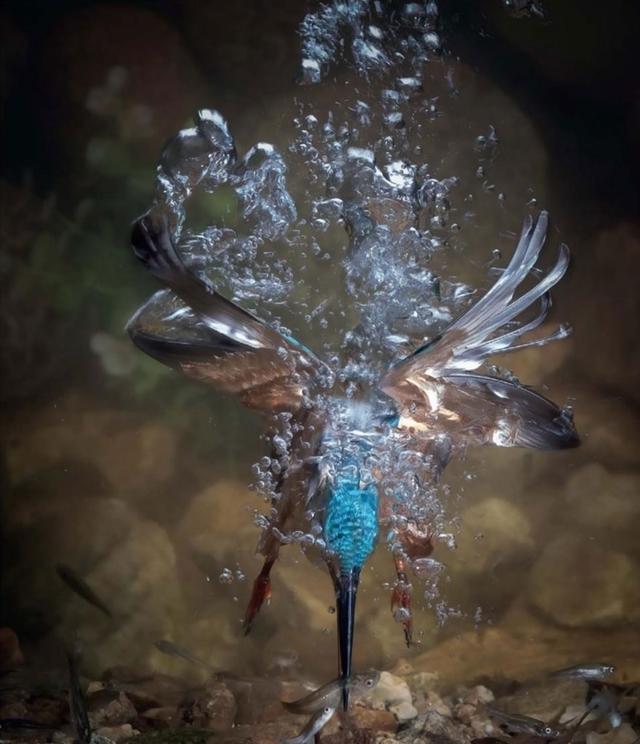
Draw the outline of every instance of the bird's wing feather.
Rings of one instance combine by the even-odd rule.
[[[380,382],[380,388],[398,403],[402,413],[400,423],[430,437],[440,429],[451,432],[461,444],[491,442],[504,446],[522,446],[551,449],[575,446],[579,441],[569,416],[551,402],[524,386],[497,378],[472,373],[490,356],[544,343],[568,335],[568,329],[561,327],[549,337],[517,345],[518,338],[542,325],[550,306],[549,290],[565,275],[569,260],[568,249],[563,244],[556,265],[530,289],[515,299],[515,293],[534,267],[544,243],[548,221],[547,212],[542,212],[535,223],[530,217],[525,221],[519,241],[510,263],[487,293],[431,343],[421,348],[390,369]],[[535,317],[526,323],[517,319],[536,302],[540,307]]]
[[[312,353],[293,339],[286,338],[208,286],[184,264],[174,244],[165,221],[145,215],[133,225],[132,244],[135,254],[154,276],[169,288],[157,292],[136,312],[127,325],[128,334],[139,348],[154,358],[198,380],[210,383],[222,391],[236,395],[245,406],[267,412],[277,410],[296,410],[302,405],[309,387],[324,366]]]

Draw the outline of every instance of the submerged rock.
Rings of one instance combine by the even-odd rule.
[[[178,579],[175,550],[167,532],[155,522],[144,518],[123,500],[107,498],[96,499],[68,494],[58,494],[53,497],[60,507],[47,511],[27,525],[7,530],[5,548],[13,558],[6,576],[5,590],[12,616],[21,626],[43,635],[47,633],[60,640],[78,637],[82,643],[86,668],[100,670],[121,659],[136,665],[145,665],[154,653],[153,640],[172,636],[184,610],[181,587]],[[110,609],[113,619],[109,618],[74,593],[56,576],[55,565],[61,562],[73,568]],[[32,547],[26,559],[19,547],[27,544]],[[168,669],[173,661],[159,660]]]
[[[137,711],[129,698],[122,692],[106,690],[100,690],[89,696],[87,702],[90,721],[93,728],[117,726],[134,721],[137,716]]]
[[[569,535],[556,539],[547,546],[532,570],[528,591],[531,603],[555,623],[568,627],[609,627],[629,623],[640,618],[640,584],[638,580],[640,565],[624,554],[602,547],[592,539]]]
[[[132,727],[132,725],[127,723],[117,726],[107,726],[99,728],[95,733],[99,737],[104,737],[105,744],[108,742],[114,742],[118,744],[118,742],[125,741],[139,734],[139,731]]]
[[[392,711],[373,709],[359,705],[353,705],[350,710],[350,722],[358,729],[380,732],[391,732],[395,734],[402,719],[396,715]]]
[[[165,484],[174,473],[177,444],[174,432],[166,425],[157,421],[147,421],[125,410],[113,410],[100,402],[76,393],[71,393],[41,409],[21,414],[19,427],[9,421],[3,433],[8,441],[7,454],[7,466],[12,483],[19,483],[33,477],[44,468],[60,464],[69,468],[78,463],[95,467],[116,493],[147,497]]]
[[[378,683],[371,693],[371,704],[373,708],[381,710],[385,709],[393,713],[400,723],[408,721],[416,717],[418,713],[414,706],[410,689],[406,681],[388,672],[382,672]]]
[[[526,515],[522,510],[506,499],[491,497],[466,509],[461,516],[463,529],[457,541],[457,551],[452,554],[451,563],[472,574],[482,574],[494,569],[498,563],[509,563],[530,552],[533,542],[530,525]]]
[[[582,660],[599,658],[603,652],[603,634],[601,628],[554,628],[536,616],[528,618],[522,612],[511,617],[509,628],[488,628],[459,634],[440,643],[430,650],[412,658],[413,674],[421,670],[439,673],[441,690],[449,690],[459,683],[467,685],[477,681],[486,684],[498,684],[503,688],[516,681],[521,682],[543,676],[554,670],[569,666]],[[640,631],[631,624],[606,636],[607,657],[615,664],[624,679],[640,678]]]
[[[634,472],[620,473],[612,472],[603,465],[593,462],[582,467],[570,477],[565,489],[565,501],[576,525],[585,527],[591,535],[596,534],[605,539],[614,533],[617,537],[616,546],[619,550],[625,537],[630,548],[640,553],[637,537],[638,523],[640,519],[640,475]]]
[[[537,681],[531,682],[510,694],[500,696],[495,705],[499,710],[507,710],[513,713],[526,715],[545,721],[558,718],[568,708],[574,705],[584,708],[588,685],[582,680],[563,679],[549,677]]]
[[[182,720],[196,728],[205,729],[220,733],[230,730],[234,725],[237,707],[234,695],[223,682],[211,682],[203,688],[193,693],[182,705],[179,711],[179,715]]]

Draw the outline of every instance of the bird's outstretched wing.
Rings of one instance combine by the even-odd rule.
[[[550,306],[549,291],[564,275],[569,261],[568,248],[562,244],[557,262],[532,288],[515,298],[515,293],[534,267],[544,243],[548,221],[548,213],[542,212],[535,223],[530,217],[525,221],[519,241],[510,263],[490,290],[437,338],[391,368],[380,381],[380,388],[396,401],[400,409],[400,427],[430,438],[436,435],[449,435],[455,445],[493,443],[502,446],[523,446],[544,449],[557,449],[576,446],[579,440],[570,416],[550,401],[525,386],[503,379],[473,372],[490,356],[544,343],[567,335],[568,331],[562,327],[550,337],[526,343],[516,343],[522,335],[540,326],[546,317]],[[536,302],[539,306],[537,315],[526,323],[517,319]]]
[[[326,368],[314,354],[293,339],[285,337],[215,291],[187,267],[177,251],[165,219],[146,215],[134,222],[131,241],[135,255],[166,288],[156,293],[136,312],[126,327],[134,344],[154,358],[196,379],[210,383],[223,392],[236,395],[246,407],[267,412],[280,411],[294,411],[301,407],[312,384]]]

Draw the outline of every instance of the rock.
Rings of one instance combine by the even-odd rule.
[[[65,637],[79,636],[83,645],[86,670],[101,670],[116,658],[126,658],[130,664],[144,666],[155,656],[153,640],[173,636],[177,625],[181,624],[184,605],[176,568],[175,550],[166,531],[156,523],[141,516],[130,506],[120,499],[93,499],[73,494],[56,494],[51,498],[59,504],[23,528],[7,529],[5,548],[13,559],[6,575],[5,591],[15,623],[41,635],[51,633]],[[56,576],[55,567],[58,562],[71,566],[97,593],[113,614],[113,621],[75,594]],[[166,657],[157,661],[158,668],[170,669],[178,665]],[[31,546],[27,556],[21,548],[27,544]]]
[[[508,500],[495,497],[491,497],[466,509],[461,516],[463,529],[457,541],[458,547],[447,562],[453,567],[475,575],[487,573],[494,570],[499,564],[509,564],[531,551],[533,544],[530,525],[524,512]]]
[[[145,420],[125,410],[115,410],[82,395],[71,393],[55,403],[29,413],[21,412],[21,425],[17,429],[13,422],[8,422],[2,433],[7,442],[7,466],[12,483],[20,483],[36,476],[38,471],[60,464],[82,463],[96,468],[115,492],[132,496],[148,497],[162,487],[174,473],[176,449],[175,433],[164,424]]]
[[[575,705],[584,708],[587,692],[587,684],[581,680],[558,679],[550,677],[537,682],[531,682],[511,694],[501,696],[496,703],[496,708],[518,714],[528,715],[538,719],[547,721],[558,718],[568,707]]]
[[[418,715],[417,711],[413,705],[411,692],[405,680],[386,671],[381,673],[379,681],[371,693],[370,698],[372,708],[379,710],[387,709],[394,714],[400,723],[410,720]]]
[[[272,679],[259,677],[248,679],[240,679],[233,675],[225,676],[224,681],[227,686],[232,692],[236,700],[237,709],[235,718],[236,724],[256,724],[272,722],[281,717],[284,710],[280,700],[293,700],[308,694],[310,690],[297,683],[292,691],[293,685],[283,685]]]
[[[119,726],[108,727],[104,727],[97,729],[96,734],[103,737],[108,740],[117,743],[128,739],[139,734],[140,732],[127,723]]]
[[[361,729],[369,730],[373,732],[388,732],[395,733],[398,729],[398,724],[402,719],[391,711],[373,709],[359,705],[355,705],[350,707],[350,721],[356,728]]]
[[[13,701],[4,703],[0,703],[0,719],[23,719],[28,718],[29,713],[29,709],[23,700]]]
[[[389,706],[389,710],[396,718],[400,724],[405,723],[417,717],[418,712],[412,703],[406,701]]]
[[[206,729],[219,733],[230,730],[234,724],[236,712],[236,702],[233,694],[223,682],[211,682],[202,689],[194,693],[192,697],[183,704],[179,711],[179,715],[182,720],[197,728]]]
[[[638,734],[629,723],[623,723],[620,727],[601,734],[594,731],[588,732],[586,738],[586,744],[635,744],[638,740]]]
[[[110,670],[106,675],[105,685],[110,689],[124,692],[133,703],[139,712],[144,712],[150,709],[167,708],[176,708],[182,702],[185,692],[185,683],[181,680],[166,674],[156,673],[141,679],[130,680],[115,674],[116,670]]]
[[[253,556],[260,533],[253,521],[254,510],[260,505],[255,493],[249,490],[246,483],[227,479],[217,481],[192,497],[178,527],[178,535],[192,550],[199,554],[214,558],[221,570],[232,561],[242,560],[246,556]]]
[[[179,720],[178,710],[176,706],[162,706],[164,707],[150,708],[142,713],[142,718],[152,722],[160,727],[174,728],[177,724]]]
[[[495,697],[493,692],[484,685],[476,685],[464,694],[463,703],[469,705],[476,707],[480,705],[486,705],[494,701]]]
[[[453,688],[458,684],[488,683],[493,687],[500,685],[503,689],[514,681],[522,682],[576,663],[583,659],[599,658],[603,651],[601,629],[555,628],[545,621],[537,620],[535,615],[530,620],[520,614],[511,621],[510,628],[488,628],[459,634],[438,644],[428,651],[414,657],[413,666],[417,671],[423,669],[440,674],[442,692]],[[617,668],[621,679],[636,679],[640,674],[640,630],[631,624],[617,629],[615,633],[607,635],[607,657]]]
[[[245,483],[238,480],[226,479],[214,482],[191,498],[176,531],[182,554],[192,562],[192,580],[186,583],[188,605],[198,608],[198,617],[185,629],[183,645],[218,670],[229,670],[237,663],[238,645],[241,635],[241,623],[250,594],[253,581],[261,566],[261,560],[255,554],[260,533],[254,522],[254,510],[261,506],[255,492],[250,491]],[[255,660],[268,653],[264,647],[266,631],[268,637],[274,631],[268,607],[264,606],[252,632],[242,643],[252,649],[248,654]],[[283,600],[277,587],[274,591],[274,604]],[[278,577],[281,562],[274,569],[274,584]]]
[[[295,722],[292,718],[284,717],[276,721],[262,724],[258,726],[250,725],[239,725],[234,728],[233,732],[227,736],[221,735],[216,736],[214,740],[216,744],[237,744],[237,742],[249,742],[252,744],[280,744],[284,739],[298,735],[303,724]]]
[[[439,676],[437,673],[423,672],[415,672],[411,666],[408,670],[404,664],[397,663],[391,671],[395,674],[405,678],[411,690],[415,693],[421,692],[423,693],[433,691],[438,687],[439,681]]]
[[[66,699],[54,698],[49,698],[44,694],[30,697],[28,705],[28,718],[36,723],[58,727],[67,719],[68,713],[68,703]]]
[[[431,711],[445,717],[452,717],[452,712],[451,707],[443,700],[437,692],[432,690],[422,693],[414,692],[416,704],[416,708],[421,715],[427,711]]]
[[[451,718],[432,711],[429,711],[412,722],[411,727],[408,731],[408,741],[422,741],[426,740],[433,741],[448,741],[466,744],[470,741],[472,733],[470,729],[455,721]]]
[[[633,472],[615,474],[599,463],[591,462],[572,474],[565,487],[565,496],[566,504],[576,525],[584,526],[590,535],[597,534],[605,538],[616,534],[616,548],[622,547],[624,538],[628,539],[629,549],[639,549],[637,537],[637,525],[640,518],[640,500],[637,495],[640,491],[640,475]]]
[[[87,703],[89,715],[91,723],[94,728],[116,726],[131,722],[137,717],[137,712],[130,699],[122,692],[106,690],[102,690],[89,696]]]
[[[595,541],[576,536],[567,535],[556,539],[547,546],[532,570],[528,589],[530,601],[537,610],[541,611],[554,622],[566,627],[610,627],[631,622],[640,618],[640,585],[637,579],[640,566],[626,555],[599,546]]]

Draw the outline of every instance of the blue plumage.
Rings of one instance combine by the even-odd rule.
[[[378,492],[373,484],[361,486],[358,478],[343,475],[331,489],[327,504],[324,530],[327,546],[338,557],[341,571],[346,572],[362,567],[374,549],[378,533]]]

